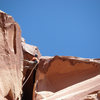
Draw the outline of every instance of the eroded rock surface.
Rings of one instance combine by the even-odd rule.
[[[87,59],[75,57],[68,56],[64,57],[57,56],[53,57],[42,57],[40,60],[36,74],[35,87],[34,86],[35,91],[34,100],[39,100],[43,99],[50,100],[84,100],[87,98],[85,98],[88,94],[93,92],[96,91],[100,90],[100,60],[98,59]],[[94,100],[96,100],[95,98]],[[98,98],[97,100],[99,100]]]
[[[8,15],[5,13],[1,11],[0,12],[0,62],[1,60],[0,65],[0,100],[19,100],[21,99],[20,95],[21,97],[22,89],[22,78],[23,64],[21,60],[22,59],[23,59],[21,44],[21,31],[19,26],[10,15]]]
[[[21,40],[21,31],[19,26],[14,20],[12,17],[1,11],[0,12],[0,62],[1,60],[0,67],[0,100],[51,100],[100,100],[100,59],[87,59],[69,56],[65,56],[45,57],[41,56],[39,49],[35,46],[30,45],[25,43],[24,39]],[[32,69],[26,62],[24,61],[26,60],[30,61],[35,54],[36,54],[38,55],[38,59],[40,59],[40,63],[38,64],[37,69],[33,71],[33,72],[28,80],[25,85],[21,85],[23,80],[23,84],[29,75]],[[23,89],[23,95],[21,99],[21,97],[22,91]],[[33,67],[33,69],[35,65],[34,63]],[[30,67],[26,67],[26,66],[28,66]]]
[[[23,78],[24,82],[23,83],[25,82],[27,78],[30,74],[32,70],[32,68],[34,68],[36,64],[35,64],[32,66],[29,65],[31,64],[28,64],[25,60],[31,61],[35,54],[39,55],[38,56],[38,60],[41,56],[39,49],[35,46],[31,45],[30,45],[26,43],[25,42],[23,38],[22,39],[22,44],[23,52],[24,60],[23,58],[24,64],[24,68],[23,75],[24,77]],[[35,79],[36,69],[34,70],[33,71],[31,75],[28,80],[23,87],[23,93],[22,100],[32,100],[33,90]]]

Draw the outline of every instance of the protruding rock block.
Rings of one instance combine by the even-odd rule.
[[[98,91],[97,96],[98,100],[100,100],[100,91]]]
[[[23,72],[24,80],[23,84],[26,80],[28,81],[25,83],[24,87],[23,85],[23,95],[22,100],[32,100],[33,88],[35,80],[35,76],[36,70],[33,70],[32,74],[30,76],[31,70],[32,72],[32,70],[35,66],[35,62],[31,67],[30,64],[26,62],[26,60],[29,61],[33,60],[32,59],[35,55],[36,54],[39,56],[37,58],[39,59],[41,56],[40,52],[38,48],[38,47],[32,45],[26,44],[24,39],[22,37],[22,44],[23,52],[24,60],[23,58],[24,64],[24,71]],[[28,80],[27,80],[28,76],[30,75],[29,80],[28,78]]]
[[[91,59],[87,59],[75,57],[68,56],[62,57],[64,56],[57,56],[53,57],[42,57],[40,60],[36,74],[36,77],[34,91],[33,95],[35,92],[34,98],[39,98],[49,100],[56,100],[54,99],[63,100],[61,99],[68,100],[80,100],[84,97],[90,93],[98,90],[99,88],[100,90],[100,60]]]

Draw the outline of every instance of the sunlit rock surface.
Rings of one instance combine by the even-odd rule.
[[[38,66],[38,68],[36,74],[35,87],[35,91],[34,99],[39,100],[43,99],[50,100],[85,100],[85,97],[91,93],[95,91],[96,91],[100,90],[100,60],[98,59],[87,59],[75,57],[69,56],[61,57],[63,56],[57,56],[53,57],[42,57]],[[98,100],[100,99],[96,99],[94,100]]]
[[[27,44],[23,38],[21,38],[21,31],[19,26],[10,15],[8,15],[0,10],[0,62],[1,60],[0,67],[0,100],[51,100],[100,100],[100,59],[88,59],[70,56],[56,56],[52,57],[46,56],[41,56],[40,52],[37,46],[34,46]],[[35,54],[36,54],[38,55],[38,59],[40,59],[40,62],[33,72],[28,80],[24,86],[23,84],[29,75],[32,69],[25,61],[26,60],[30,61]],[[33,68],[36,67],[34,63]]]
[[[0,100],[19,100],[21,99],[22,87],[22,79],[23,75],[22,74],[23,68],[23,64],[21,60],[22,59],[23,59],[22,53],[21,42],[21,31],[19,26],[10,15],[8,15],[5,13],[1,11],[0,12]]]
[[[36,67],[35,66],[35,63],[33,66],[29,66],[31,65],[25,61],[27,60],[28,61],[31,61],[35,54],[39,55],[38,56],[38,60],[41,56],[40,52],[38,48],[38,47],[31,45],[30,45],[24,42],[26,41],[22,38],[22,42],[23,54],[24,60],[23,58],[24,63],[22,64],[24,64],[23,77],[23,83],[26,81],[31,72],[32,68]],[[33,71],[31,75],[28,80],[23,87],[23,93],[22,100],[32,100],[33,89],[35,80],[35,77],[36,69],[34,70]]]

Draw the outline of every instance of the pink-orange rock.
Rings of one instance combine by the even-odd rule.
[[[100,60],[98,59],[87,59],[75,57],[68,56],[64,57],[57,56],[53,57],[41,57],[36,74],[35,86],[34,89],[33,94],[36,93],[33,96],[33,100],[42,100],[40,99],[46,100],[44,99],[49,100],[84,100],[84,97],[88,95],[88,94],[98,90],[100,90]]]
[[[25,42],[23,38],[22,39],[22,44],[23,52],[24,60],[29,60],[29,61],[32,60],[33,57],[36,53],[38,56],[39,59],[41,55],[39,50],[36,46],[30,45],[26,43]],[[34,70],[26,83],[23,87],[23,95],[22,100],[32,100],[32,95],[33,89],[35,78],[35,76],[36,70]],[[30,65],[26,62],[24,61],[24,68],[23,75],[25,80],[23,81],[25,82],[30,73],[33,67],[34,69],[35,65],[34,63],[34,65],[30,67]],[[25,66],[28,66],[28,68],[26,67]]]
[[[97,94],[97,96],[98,100],[100,100],[100,90]]]
[[[25,66],[28,66],[27,62],[24,60],[28,60],[28,61],[32,60],[33,57],[36,53],[38,55],[38,59],[40,59],[41,55],[39,50],[37,46],[35,46],[25,43],[25,42],[24,38],[20,39],[23,41],[21,42],[23,54],[24,59],[23,57],[24,67],[24,71],[23,72],[24,76],[26,76],[27,67],[26,69]]]
[[[31,60],[34,55],[37,54],[39,59],[41,56],[40,52],[37,46],[35,46],[25,43],[24,37],[23,39],[22,37],[22,44],[21,42],[23,50],[24,59]]]
[[[8,15],[5,13],[1,11],[0,12],[0,62],[1,60],[0,65],[0,100],[19,100],[21,99],[20,95],[21,97],[22,87],[22,78],[23,76],[22,77],[23,64],[21,60],[22,59],[23,59],[21,44],[21,31],[19,26],[10,15]]]
[[[87,98],[83,100],[95,100],[95,99],[91,97],[87,97]]]
[[[69,56],[65,56],[45,57],[41,56],[39,49],[35,46],[30,45],[25,43],[24,39],[21,40],[21,31],[19,26],[14,20],[12,17],[1,11],[0,12],[0,62],[1,60],[0,67],[0,100],[32,100],[32,96],[33,96],[33,100],[100,100],[100,93],[98,92],[100,89],[100,59],[87,59]],[[32,58],[37,53],[39,60],[40,58],[40,62],[37,67],[38,69],[34,70],[29,79],[24,86],[22,86],[23,76],[23,74],[26,80],[27,78],[30,73],[31,69],[30,69],[25,68],[26,65],[28,64],[22,61],[27,60],[31,60]],[[23,89],[23,98],[21,98],[22,91]],[[24,63],[24,69],[23,65]]]

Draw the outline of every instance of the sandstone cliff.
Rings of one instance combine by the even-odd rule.
[[[75,57],[67,56],[63,57],[57,56],[54,57],[41,57],[36,74],[35,87],[34,86],[35,90],[34,100],[53,100],[100,100],[98,99],[97,98],[97,93],[100,89],[100,60],[92,59],[87,59]],[[90,99],[89,99],[89,95],[91,94],[95,94],[95,96],[96,97],[92,97],[92,95]],[[95,93],[94,92],[95,90]]]
[[[32,73],[25,85],[23,87],[23,93],[22,100],[32,100],[33,88],[35,80],[36,68]],[[30,61],[35,54],[37,54],[39,59],[41,56],[39,49],[35,46],[30,45],[25,43],[24,39],[22,39],[22,44],[23,52],[23,56],[24,60],[29,60]],[[32,69],[32,66],[31,68],[29,64],[26,64],[28,63],[24,61],[23,65],[24,63],[23,77],[24,80],[23,84],[25,82],[30,73]],[[36,65],[34,63],[33,67]]]
[[[20,95],[21,97],[22,87],[22,76],[23,78],[22,74],[23,66],[21,59],[23,59],[22,53],[21,42],[21,31],[19,26],[10,15],[8,15],[5,13],[1,11],[0,12],[0,62],[1,60],[0,65],[0,100],[19,100],[21,99]]]
[[[14,20],[12,17],[1,11],[0,12],[0,62],[1,60],[0,67],[0,100],[51,100],[100,100],[100,59],[88,59],[70,56],[63,56],[45,57],[41,56],[39,49],[35,46],[30,45],[25,43],[24,39],[22,38],[21,40],[21,31],[19,26]],[[31,71],[35,66],[35,64],[31,66],[25,62],[26,60],[30,61],[35,54],[37,54],[40,61],[38,65],[32,73],[28,80],[27,79]],[[24,85],[22,84],[26,81]]]

